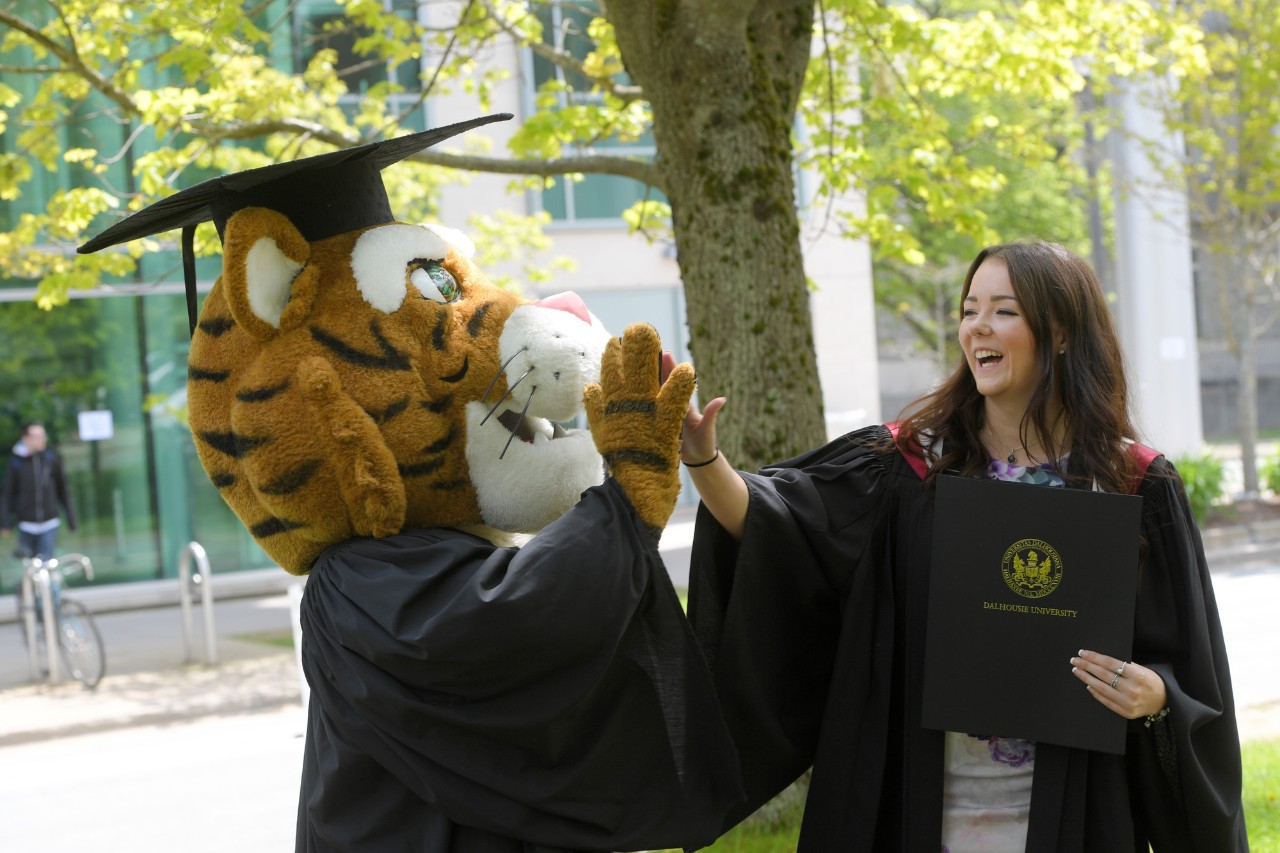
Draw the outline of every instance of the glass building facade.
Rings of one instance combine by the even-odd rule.
[[[176,577],[179,554],[189,541],[198,541],[207,549],[215,572],[273,565],[235,518],[200,468],[191,437],[184,420],[188,321],[182,295],[171,293],[84,298],[47,312],[32,303],[28,289],[8,282],[0,301],[0,407],[0,439],[7,454],[29,421],[45,423],[51,446],[61,457],[79,526],[73,532],[64,524],[59,534],[58,551],[84,553],[93,561],[98,583]],[[5,572],[6,587],[17,581],[16,561]],[[102,413],[109,413],[109,428],[103,429]]]
[[[194,540],[206,548],[214,573],[266,568],[273,565],[221,498],[202,470],[185,420],[188,329],[176,232],[158,236],[166,250],[146,255],[131,280],[104,282],[92,291],[74,291],[70,303],[47,311],[34,304],[34,280],[0,279],[0,452],[7,458],[25,423],[42,422],[63,462],[78,522],[77,529],[60,528],[58,552],[82,552],[91,558],[100,584],[176,577],[181,551]],[[349,84],[355,93],[394,74],[401,84],[417,85],[405,68],[379,69],[353,53],[355,38],[336,34],[325,26],[341,9],[331,0],[272,4],[275,13],[288,9],[292,16],[286,38],[269,46],[274,63],[300,69],[321,46],[339,51],[339,68],[351,66]],[[535,198],[559,227],[612,226],[621,230],[620,213],[645,194],[645,188],[625,179],[595,176],[576,184],[561,181]],[[76,164],[59,161],[53,171],[36,164],[18,199],[0,201],[0,232],[12,229],[23,215],[41,215],[50,199],[70,188],[107,184],[127,195],[135,191],[132,157],[124,155],[103,175],[90,174]],[[618,328],[637,318],[651,321],[667,340],[683,339],[683,300],[678,288],[584,295],[594,313]],[[86,108],[75,120],[52,128],[64,150],[88,146],[103,151],[147,151],[148,129],[122,125],[106,115]],[[17,543],[13,534],[0,545],[0,592],[12,591],[21,566],[7,555]],[[20,127],[11,121],[0,136],[0,155],[21,154]],[[531,55],[524,56],[530,89],[557,72]],[[32,75],[0,73],[0,81],[28,97],[38,84]],[[200,259],[196,275],[205,291],[219,274],[219,257]],[[418,1],[383,0],[388,7],[406,16],[418,15]],[[430,123],[421,107],[405,123],[410,130]],[[629,153],[646,153],[651,142],[628,143]],[[572,33],[576,28],[551,21],[551,32]],[[210,176],[186,171],[183,186]],[[81,432],[85,417],[97,425],[94,431]],[[413,102],[416,92],[398,96]]]
[[[176,577],[179,555],[189,541],[199,541],[207,549],[214,572],[272,566],[227,507],[201,469],[184,419],[188,325],[177,252],[167,251],[145,257],[132,280],[105,282],[93,291],[73,291],[70,303],[46,311],[34,303],[34,280],[0,279],[0,449],[6,462],[26,423],[44,423],[53,449],[61,456],[78,525],[73,532],[64,521],[58,535],[58,553],[81,552],[92,559],[97,584]],[[0,231],[12,230],[24,216],[42,214],[50,199],[71,188],[109,184],[128,194],[133,191],[132,158],[124,155],[104,176],[89,174],[77,164],[58,160],[52,170],[35,163],[20,196],[0,202]],[[120,124],[103,113],[86,108],[70,120],[50,127],[64,151],[83,146],[119,152],[137,128]],[[17,583],[21,565],[9,556],[17,541],[13,534],[0,545],[0,588],[7,592]],[[0,137],[0,153],[22,156],[21,127],[11,120]],[[32,75],[0,73],[0,79],[27,99],[35,93],[39,81]],[[201,261],[198,275],[207,285],[217,273],[218,258]],[[134,140],[146,151],[145,128]]]
[[[214,573],[269,567],[273,565],[223,501],[202,470],[185,420],[188,325],[178,251],[171,249],[145,256],[133,280],[105,282],[93,291],[73,292],[71,303],[46,311],[34,304],[34,281],[18,279],[0,280],[0,449],[6,462],[26,423],[43,422],[63,463],[78,524],[72,532],[64,522],[58,537],[58,552],[82,552],[92,559],[98,584],[176,577],[181,552],[193,540],[205,547]],[[341,9],[334,1],[296,4],[276,3],[267,13],[293,9],[292,24],[270,48],[274,63],[300,68],[321,47],[333,48],[354,69],[348,82],[355,94],[388,75],[353,54],[355,36],[332,33],[325,26]],[[70,188],[108,184],[127,194],[134,192],[133,157],[125,155],[103,176],[89,174],[75,163],[58,162],[52,171],[35,164],[20,197],[0,202],[0,230],[10,231],[24,215],[40,215],[54,195]],[[88,146],[104,151],[122,150],[137,129],[86,109],[82,118],[52,128],[64,150]],[[19,579],[20,565],[8,556],[17,542],[13,533],[0,546],[0,591],[10,592]],[[39,82],[34,76],[0,72],[0,80],[29,100]],[[0,154],[22,154],[21,128],[11,121],[0,136]],[[220,258],[200,260],[197,274],[204,292],[218,274]],[[147,130],[142,128],[129,151],[147,151]],[[387,0],[394,9],[413,16],[416,3]],[[82,435],[81,420],[90,412],[99,429]],[[424,121],[421,108],[406,121],[410,130]],[[187,170],[184,186],[209,177]],[[21,1],[23,13],[33,13],[38,3]],[[102,433],[103,413],[109,413],[110,430]],[[174,243],[177,232],[157,238]],[[416,76],[411,68],[405,83],[412,85]]]

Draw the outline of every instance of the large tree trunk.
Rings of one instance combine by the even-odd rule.
[[[1239,427],[1238,433],[1241,447],[1243,497],[1256,498],[1260,489],[1258,471],[1257,448],[1259,428],[1259,412],[1257,395],[1258,385],[1258,371],[1257,334],[1253,328],[1254,324],[1251,319],[1245,323],[1248,327],[1242,336],[1240,363],[1239,390],[1237,404]]]
[[[1241,493],[1245,497],[1255,496],[1259,489],[1256,447],[1258,439],[1259,421],[1257,393],[1258,383],[1257,337],[1262,333],[1257,322],[1256,280],[1247,260],[1248,245],[1234,233],[1239,222],[1225,221],[1207,224],[1204,229],[1210,237],[1208,256],[1213,271],[1213,286],[1227,344],[1238,368],[1236,391],[1236,434],[1239,441],[1242,469]]]
[[[824,420],[796,211],[790,135],[810,47],[815,0],[613,0],[607,9],[629,74],[642,86],[652,109],[659,168],[671,207],[701,401],[725,394],[730,400],[718,434],[722,449],[735,466],[750,469],[794,454],[825,440]]]
[[[1243,496],[1247,498],[1257,497],[1260,488],[1258,475],[1257,446],[1259,431],[1258,382],[1258,338],[1260,334],[1257,318],[1256,282],[1252,279],[1242,279],[1232,289],[1233,297],[1240,302],[1235,313],[1238,319],[1237,335],[1239,346],[1237,353],[1240,367],[1238,381],[1237,408],[1238,423],[1237,428],[1241,451]],[[1250,276],[1254,273],[1244,261],[1237,258],[1236,265],[1242,276]]]

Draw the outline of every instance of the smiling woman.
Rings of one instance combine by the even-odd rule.
[[[724,397],[687,413],[681,455],[703,500],[691,557],[689,615],[715,664],[716,683],[742,757],[750,813],[812,764],[813,772],[798,848],[801,853],[836,850],[969,853],[1024,851],[1146,853],[1247,850],[1241,801],[1240,750],[1222,632],[1198,532],[1175,468],[1158,453],[1136,444],[1120,350],[1100,284],[1085,262],[1057,244],[1019,243],[988,247],[974,259],[963,284],[959,339],[965,358],[938,389],[909,406],[899,424],[866,428],[756,474],[734,470],[717,447],[715,426]],[[933,562],[934,480],[942,472],[1057,487],[1139,494],[1143,497],[1139,582],[1131,660],[1099,651],[1062,649],[1060,680],[1077,684],[1109,712],[1130,721],[1124,756],[1025,740],[1015,732],[942,732],[921,726],[925,636]],[[1002,660],[974,660],[973,674],[999,691]],[[972,524],[998,527],[1003,520],[975,511]]]

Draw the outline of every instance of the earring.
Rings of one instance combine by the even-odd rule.
[[[1061,355],[1065,354],[1065,347],[1061,348],[1060,347],[1058,354]]]

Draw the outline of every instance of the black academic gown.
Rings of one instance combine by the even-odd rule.
[[[706,845],[716,837],[728,811],[743,799],[734,746],[719,714],[708,670],[651,538],[614,481],[585,492],[580,504],[521,548],[501,548],[456,529],[417,530],[382,539],[356,539],[326,550],[312,568],[302,605],[303,665],[311,690],[297,836],[297,851],[424,851],[428,853],[555,853]]]
[[[737,543],[701,508],[693,548],[689,614],[710,661],[726,719],[739,746],[748,800],[731,821],[749,813],[812,765],[813,770],[800,839],[800,853],[843,851],[939,853],[941,837],[944,733],[920,726],[922,677],[932,529],[932,495],[901,454],[887,447],[888,430],[873,426],[755,475],[744,473],[750,496],[744,536]],[[1143,496],[1143,553],[1132,658],[1162,675],[1168,690],[1167,747],[1158,750],[1157,729],[1131,723],[1125,756],[1038,744],[1026,851],[1033,853],[1146,853],[1148,841],[1157,853],[1233,853],[1248,850],[1242,811],[1240,756],[1228,667],[1216,606],[1197,528],[1173,467],[1160,456],[1150,465],[1137,493]],[[975,665],[974,676],[999,688],[999,671]],[[974,507],[974,524],[998,523]],[[1063,650],[1063,678],[1071,678],[1068,662],[1072,650]]]

